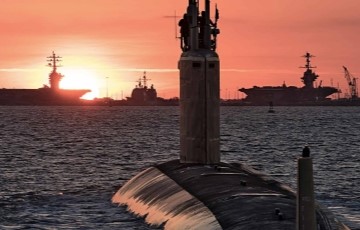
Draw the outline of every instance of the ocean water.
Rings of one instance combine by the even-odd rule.
[[[179,107],[0,107],[0,229],[151,229],[143,221],[126,212],[125,208],[111,203],[111,198],[121,185],[139,172],[154,164],[178,158],[179,148]],[[327,207],[353,229],[360,229],[360,107],[276,107],[273,114],[267,112],[268,107],[221,107],[221,146],[222,160],[226,162],[242,162],[271,175],[293,188],[296,184],[296,159],[306,144],[310,147],[314,163],[316,197],[319,202]]]

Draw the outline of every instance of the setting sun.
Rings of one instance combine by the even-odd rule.
[[[97,82],[97,78],[96,73],[90,70],[86,69],[64,68],[60,71],[64,76],[60,84],[60,88],[65,89],[90,89],[91,91],[83,96],[82,99],[89,99],[87,100],[93,99],[97,97],[99,97],[99,88]]]

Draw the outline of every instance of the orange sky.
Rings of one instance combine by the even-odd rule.
[[[65,75],[63,87],[90,87],[101,97],[106,96],[106,87],[110,96],[118,99],[129,95],[137,80],[145,70],[161,97],[169,98],[179,95],[177,62],[181,53],[178,42],[175,38],[174,20],[170,17],[176,13],[181,16],[186,8],[188,0],[64,0],[60,1],[38,0],[1,0],[0,17],[0,88],[38,88],[48,83],[48,70],[46,66],[46,58],[53,50],[63,58],[63,67],[58,70]],[[285,81],[287,85],[301,86],[301,77],[303,70],[297,67],[305,64],[305,60],[299,57],[307,52],[313,53],[316,57],[313,61],[323,85],[339,84],[343,92],[349,92],[341,66],[345,65],[353,75],[360,76],[360,0],[304,0],[300,1],[282,0],[258,0],[254,1],[232,0],[211,0],[212,5],[218,4],[220,15],[219,25],[221,32],[219,36],[218,52],[221,60],[221,98],[244,97],[235,90],[244,87],[270,85],[275,86],[280,85]]]

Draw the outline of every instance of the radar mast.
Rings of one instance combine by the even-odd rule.
[[[314,57],[316,57],[308,52],[306,54],[301,57],[307,58],[306,59],[306,65],[304,66],[299,67],[302,68],[306,68],[308,70],[315,68],[318,68],[315,66],[311,66],[310,61],[311,63],[310,59]]]
[[[60,89],[59,84],[60,86],[60,82],[64,76],[61,74],[57,72],[57,67],[59,67],[61,66],[57,64],[62,61],[60,56],[56,56],[55,52],[53,51],[51,56],[48,56],[47,59],[48,65],[46,66],[52,67],[52,71],[49,75],[49,80],[50,88],[54,90],[56,90]]]

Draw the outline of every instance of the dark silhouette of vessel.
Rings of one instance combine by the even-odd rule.
[[[57,68],[59,67],[58,62],[60,62],[62,57],[58,56],[53,52],[51,56],[47,57],[48,65],[52,70],[49,76],[49,86],[45,85],[41,88],[37,89],[5,89],[7,88],[0,89],[0,105],[78,105],[82,104],[81,97],[87,93],[92,91],[88,89],[61,89],[59,85],[64,75],[57,72]]]
[[[138,83],[132,91],[131,96],[132,97],[127,97],[127,102],[132,105],[147,105],[156,104],[158,99],[157,96],[157,92],[153,84],[149,87],[147,86],[147,82],[151,79],[147,79],[145,71],[144,74],[140,79],[139,77]]]
[[[310,65],[310,59],[314,56],[307,52],[303,57],[307,58],[306,59],[306,64],[304,67],[300,67],[306,69],[301,79],[304,84],[304,86],[300,88],[293,86],[286,86],[285,83],[281,86],[269,86],[259,87],[255,86],[252,88],[242,88],[238,90],[244,93],[248,96],[244,100],[247,104],[252,105],[268,105],[270,101],[275,105],[308,105],[325,103],[331,100],[327,97],[340,91],[336,88],[327,86],[321,86],[321,82],[316,88],[314,85],[315,80],[319,77],[312,69],[316,67]]]
[[[173,98],[167,99],[158,97],[157,92],[153,84],[148,88],[148,81],[152,79],[147,79],[146,72],[144,72],[142,77],[139,78],[134,88],[133,88],[130,96],[125,98],[126,99],[117,100],[107,96],[103,98],[97,98],[90,100],[83,101],[83,105],[107,106],[175,106],[179,105],[179,98]]]
[[[126,97],[126,100],[111,100],[109,101],[111,105],[136,106],[174,106],[178,105],[179,102],[177,98],[166,99],[159,97],[158,98],[157,92],[153,84],[152,83],[150,87],[148,87],[148,81],[152,79],[147,79],[146,72],[144,72],[143,76],[138,79],[137,84],[133,89],[130,97]]]

